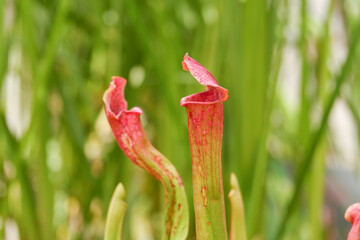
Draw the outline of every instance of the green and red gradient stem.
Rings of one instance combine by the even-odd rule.
[[[190,148],[192,159],[193,193],[197,240],[203,240],[218,239],[227,240],[227,235],[223,183],[221,154],[223,130],[223,102],[227,100],[228,96],[228,91],[220,86],[215,79],[207,69],[186,54],[182,63],[183,69],[189,71],[198,82],[207,87],[204,92],[193,94],[181,99],[181,106],[185,106],[188,118],[188,125]]]
[[[347,240],[360,240],[360,203],[355,203],[348,208],[345,213],[345,220],[346,220],[352,224],[352,227],[349,233]]]
[[[127,110],[127,103],[124,97],[124,90],[126,83],[126,79],[119,77],[113,77],[108,90],[104,93],[104,99],[106,115],[116,140],[122,150],[135,164],[148,172],[155,178],[161,182],[165,190],[165,194],[166,198],[165,202],[166,206],[165,215],[165,219],[163,239],[170,239],[174,240],[181,239],[185,239],[188,233],[189,217],[187,200],[184,188],[183,183],[177,171],[170,161],[151,145],[141,124],[140,117],[142,110],[137,107]]]

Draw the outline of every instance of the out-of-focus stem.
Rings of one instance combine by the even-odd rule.
[[[323,214],[324,189],[325,165],[325,156],[327,145],[326,137],[320,138],[318,146],[314,154],[314,162],[311,169],[308,188],[309,192],[308,196],[309,200],[309,220],[311,228],[311,234],[308,239],[316,240],[321,239],[323,235],[323,222],[322,218]],[[334,10],[335,0],[331,0],[327,12],[326,20],[324,24],[323,34],[320,40],[319,54],[319,58],[317,70],[317,79],[318,85],[317,89],[318,93],[318,100],[321,105],[325,107],[326,93],[326,87],[329,80],[327,72],[328,68],[327,62],[330,51],[330,35],[329,31],[331,18]]]
[[[247,240],[246,226],[245,219],[245,215],[243,201],[242,196],[239,185],[236,175],[233,172],[230,177],[230,185],[231,189],[228,195],[231,210],[230,231],[230,240]]]
[[[22,216],[15,216],[20,226],[24,226],[24,231],[27,237],[27,239],[31,240],[40,239],[39,223],[38,223],[35,210],[33,206],[35,205],[33,192],[30,183],[30,179],[23,159],[20,158],[21,153],[19,149],[19,144],[16,140],[11,134],[8,129],[5,122],[5,118],[0,112],[0,131],[3,135],[0,136],[5,138],[5,143],[4,156],[10,159],[12,159],[17,172],[17,177],[20,183],[21,187],[21,195],[22,197],[21,202]]]
[[[125,214],[127,208],[127,204],[123,201],[125,197],[125,191],[124,186],[120,183],[119,183],[116,188],[111,199],[110,205],[108,210],[105,229],[105,233],[104,240],[121,240],[122,238],[121,236],[122,232],[123,222]]]
[[[345,62],[342,67],[340,74],[336,77],[336,85],[334,90],[331,94],[324,108],[324,112],[322,116],[320,125],[316,132],[311,136],[307,150],[297,177],[296,184],[295,188],[289,203],[285,214],[281,221],[280,226],[277,232],[275,239],[282,239],[283,234],[285,230],[287,222],[291,216],[296,206],[296,203],[299,197],[300,193],[306,174],[311,166],[313,159],[314,154],[319,142],[325,131],[330,114],[331,111],[336,99],[338,96],[343,83],[345,82],[350,71],[351,65],[353,60],[356,55],[356,51],[360,37],[360,22],[357,26],[352,39],[347,58]]]

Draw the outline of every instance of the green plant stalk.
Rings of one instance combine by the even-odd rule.
[[[231,211],[230,230],[229,239],[232,240],[247,240],[246,227],[244,207],[242,196],[238,181],[236,175],[232,172],[230,178],[230,183],[231,189],[228,195]]]
[[[123,45],[122,28],[123,26],[119,23],[114,26],[118,31],[114,31],[113,37],[111,38],[107,41],[108,45],[107,52],[107,63],[108,67],[107,76],[111,75],[111,73],[116,72],[119,70],[119,66],[121,66],[122,57],[123,57],[119,52],[119,51],[124,44]],[[123,3],[122,1],[111,0],[112,6],[113,4],[113,9],[116,10],[119,14],[123,14],[123,5],[122,7]],[[113,30],[111,27],[109,30]]]
[[[317,240],[322,239],[323,228],[322,224],[323,208],[324,182],[325,170],[325,158],[326,140],[323,136],[320,141],[316,150],[314,154],[314,162],[310,171],[309,186],[309,208],[311,231],[311,240]]]
[[[315,240],[322,239],[323,233],[322,217],[323,213],[324,184],[325,170],[325,153],[327,145],[326,137],[322,137],[319,141],[318,147],[314,154],[314,163],[310,171],[309,194],[308,192],[309,204],[309,214],[311,226],[311,239]],[[328,80],[327,73],[328,68],[327,63],[329,54],[330,40],[329,27],[332,14],[334,9],[335,1],[331,0],[327,13],[322,36],[320,40],[319,58],[319,62],[317,66],[318,92],[318,100],[322,106],[324,106],[326,97],[326,85]]]
[[[7,68],[8,63],[7,59],[8,57],[8,53],[9,45],[8,36],[6,36],[4,29],[4,17],[0,17],[0,96],[1,94],[1,89],[3,84],[4,78]],[[5,15],[5,1],[1,1],[0,4],[0,15],[3,16]]]
[[[336,86],[330,97],[327,102],[322,116],[320,125],[316,132],[312,135],[302,164],[298,174],[296,183],[294,191],[288,205],[284,216],[279,226],[275,239],[281,239],[283,234],[286,227],[287,222],[291,216],[296,206],[305,177],[311,165],[313,158],[314,153],[321,138],[325,131],[330,113],[336,99],[339,95],[341,87],[346,80],[353,60],[355,55],[360,36],[360,22],[354,33],[346,60],[342,68],[340,73],[336,79]]]
[[[64,0],[59,3],[50,32],[48,37],[48,41],[46,46],[44,54],[40,60],[37,71],[36,72],[36,76],[35,80],[38,87],[36,94],[37,102],[35,103],[41,103],[46,102],[47,92],[48,88],[48,84],[50,79],[49,75],[51,71],[56,52],[61,42],[63,34],[65,33],[66,19],[68,12],[70,8],[70,4],[69,0]]]
[[[49,35],[44,54],[40,60],[35,76],[34,81],[37,87],[34,91],[34,98],[30,128],[33,132],[32,138],[36,139],[34,149],[34,156],[37,160],[37,169],[39,177],[39,181],[38,200],[37,204],[39,209],[38,213],[41,227],[42,239],[54,239],[53,224],[53,187],[48,174],[48,170],[46,160],[46,156],[45,147],[49,136],[48,128],[44,129],[45,126],[48,126],[48,118],[47,103],[49,77],[52,67],[53,61],[63,33],[64,33],[66,18],[70,6],[69,4],[69,0],[64,0],[59,3]]]
[[[330,36],[329,32],[331,17],[332,16],[335,4],[335,0],[331,0],[330,5],[327,12],[326,20],[325,20],[323,33],[319,43],[320,47],[319,52],[320,50],[319,57],[319,62],[317,66],[318,91],[319,100],[323,103],[325,99],[326,95],[326,83],[328,79],[327,74],[328,69],[327,62],[330,53],[329,48],[330,50]]]
[[[274,67],[269,78],[268,103],[267,101],[266,106],[264,117],[263,127],[258,149],[256,156],[256,161],[257,163],[255,167],[254,172],[253,182],[248,209],[250,214],[248,214],[247,219],[248,236],[251,238],[256,234],[257,230],[259,230],[259,219],[264,211],[264,202],[264,188],[265,182],[268,163],[268,156],[266,146],[266,142],[270,129],[270,119],[273,107],[276,94],[278,76],[282,60],[282,51],[285,41],[285,36],[282,36],[279,43],[278,47],[277,52],[273,58]],[[274,1],[271,6],[272,6],[270,11],[274,14],[276,12],[272,9],[277,9],[277,5],[273,4],[279,4],[279,1]],[[280,25],[281,30],[285,28],[287,22],[286,18]],[[272,22],[275,17],[275,16],[272,16]]]
[[[300,92],[301,104],[299,119],[298,136],[300,137],[300,141],[301,145],[305,145],[308,136],[310,132],[309,112],[310,108],[310,100],[308,94],[309,70],[308,53],[307,55],[308,50],[307,37],[307,20],[308,22],[307,15],[307,0],[301,0],[301,26],[300,45],[300,49],[302,61],[301,86]]]
[[[4,218],[2,219],[7,219],[8,212],[8,208],[6,200],[7,194],[5,194],[4,196],[3,194],[3,199],[0,199],[0,215]],[[5,239],[5,221],[3,220],[0,224],[0,237],[1,239]]]
[[[20,183],[21,189],[21,202],[22,216],[17,216],[18,221],[25,231],[26,232],[21,234],[25,236],[30,240],[35,240],[40,239],[39,226],[34,206],[35,204],[34,198],[32,190],[30,183],[30,179],[27,173],[26,166],[24,162],[20,157],[21,151],[19,151],[19,144],[11,134],[8,129],[6,125],[4,116],[0,112],[0,132],[4,135],[6,150],[4,154],[10,159],[12,159],[16,169],[17,173],[17,177]]]
[[[3,17],[1,18],[0,19],[0,42],[1,44],[4,39],[5,34],[4,31],[4,17]],[[5,10],[5,3],[7,2],[3,1],[1,2],[0,3],[0,12],[2,16],[4,16]]]
[[[25,37],[26,35],[26,41],[23,42],[23,49],[27,56],[31,65],[31,74],[34,74],[36,72],[38,59],[38,46],[35,39],[36,30],[34,18],[33,19],[34,7],[35,5],[32,0],[24,0],[19,5],[20,11],[19,11],[21,18],[22,30]]]
[[[352,114],[357,126],[359,140],[360,138],[360,114],[359,110],[360,94],[360,70],[358,67],[354,67],[352,70],[354,74],[352,78],[351,89],[350,93],[344,92],[342,97],[345,98],[348,106]],[[351,11],[346,11],[346,2],[342,1],[340,6],[343,14],[343,18],[345,23],[345,28],[347,39],[349,39],[354,28],[358,22],[358,18],[354,15],[350,13]],[[354,66],[360,66],[360,48],[358,48],[355,59]],[[357,160],[355,168],[356,168],[355,172],[360,175],[360,162]]]
[[[356,105],[350,97],[345,97],[346,102],[352,114],[353,118],[355,122],[358,127],[358,136],[360,139],[360,114],[359,110],[356,106]]]
[[[73,196],[78,199],[83,209],[89,209],[92,200],[91,193],[95,189],[96,180],[91,175],[91,167],[84,153],[84,145],[86,140],[86,136],[84,124],[81,121],[81,114],[76,107],[78,103],[77,102],[74,95],[71,90],[71,86],[68,81],[77,81],[76,76],[61,72],[55,80],[56,85],[63,102],[63,106],[62,123],[64,127],[64,130],[68,136],[69,146],[62,146],[64,152],[72,150],[73,154],[70,159],[66,156],[62,156],[69,159],[66,160],[72,162],[72,171],[68,173],[70,178],[69,181],[73,182],[72,187],[75,192]],[[91,212],[87,211],[84,211],[84,221],[87,222],[91,217]],[[82,186],[80,182],[88,182],[87,186]],[[71,60],[66,63],[71,65]],[[114,191],[111,188],[111,193]],[[89,119],[96,119],[95,117]],[[76,159],[76,161],[72,160]]]
[[[248,1],[241,3],[237,3],[238,26],[236,30],[238,47],[237,56],[238,60],[236,68],[239,74],[233,81],[232,95],[235,99],[233,107],[234,116],[230,115],[234,119],[233,125],[239,125],[239,128],[234,135],[234,148],[230,153],[238,152],[236,158],[230,157],[237,160],[232,163],[240,182],[242,189],[246,208],[250,197],[251,189],[254,179],[252,174],[257,163],[254,164],[256,154],[263,128],[263,122],[265,111],[265,104],[268,100],[267,95],[269,84],[270,57],[269,52],[273,48],[271,39],[268,30],[270,29],[268,15],[269,14],[266,1]]]
[[[127,204],[124,202],[125,196],[125,191],[124,186],[120,183],[119,183],[116,188],[112,197],[111,200],[107,215],[105,229],[105,233],[104,240],[121,240],[122,238],[122,234],[123,222],[125,214],[127,208]]]
[[[213,139],[212,132],[206,137],[206,141],[208,142],[210,147],[195,144],[195,135],[200,134],[191,131],[194,127],[193,123],[189,120],[189,135],[192,157],[193,187],[193,198],[195,214],[196,232],[197,239],[201,240],[204,239],[227,239],[226,227],[225,210],[224,195],[222,175],[221,157],[222,156],[216,153],[221,152],[221,142],[219,143]],[[214,117],[214,121],[220,120]],[[214,123],[215,126],[220,123]]]
[[[1,195],[0,200],[0,214],[2,222],[1,220],[0,223],[0,239],[5,239],[5,219],[9,218],[8,217],[9,208],[7,199],[8,197],[8,191],[6,191]],[[1,149],[0,152],[0,173],[3,173],[4,171],[4,165],[5,155]],[[8,186],[8,182],[6,179],[2,178],[0,178],[1,183],[4,183],[5,181],[5,185]],[[0,145],[1,147],[5,146],[5,145],[1,139],[3,139],[1,135],[0,136]],[[1,131],[1,126],[0,129]]]
[[[347,104],[352,114],[354,120],[356,124],[358,130],[357,135],[360,140],[360,114],[359,110],[354,102],[355,101],[349,98],[351,97],[345,97],[346,101]],[[356,166],[356,169],[357,173],[360,173],[360,164],[359,162]]]

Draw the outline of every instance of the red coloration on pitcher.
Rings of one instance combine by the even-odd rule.
[[[345,220],[346,220],[352,224],[352,227],[350,231],[348,236],[348,240],[360,240],[360,203],[355,203],[348,208],[345,213]]]
[[[152,146],[142,126],[140,119],[141,109],[137,107],[127,110],[127,103],[124,97],[124,90],[126,83],[126,79],[119,77],[113,77],[108,90],[104,93],[104,99],[106,115],[116,140],[118,144],[123,151],[135,164],[144,169],[163,184],[165,191],[166,214],[165,221],[165,231],[168,239],[174,237],[177,239],[185,239],[188,231],[188,209],[185,191],[180,176],[171,162]]]
[[[223,131],[223,102],[228,99],[228,91],[224,88],[220,86],[210,72],[204,67],[186,54],[182,63],[183,69],[189,71],[198,82],[206,87],[205,92],[196,93],[181,99],[180,106],[185,106],[188,117],[188,126],[190,147],[192,159],[193,185],[196,231],[198,239],[227,239],[223,187],[221,156],[221,152]]]
[[[220,103],[226,101],[228,98],[228,90],[220,86],[210,72],[203,66],[195,60],[190,57],[186,54],[182,63],[183,69],[190,72],[193,77],[202,85],[206,87],[206,91],[204,92],[192,94],[192,95],[182,98],[180,102],[181,106],[186,106],[190,104],[205,104]]]

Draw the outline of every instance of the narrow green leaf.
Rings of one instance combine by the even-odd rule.
[[[228,196],[230,203],[231,213],[230,228],[230,232],[229,236],[230,240],[247,240],[247,238],[245,216],[244,206],[241,192],[239,184],[236,175],[232,172],[230,178],[230,183],[231,189],[228,195]]]
[[[121,236],[122,232],[123,222],[125,214],[127,208],[127,204],[123,201],[125,197],[125,189],[121,182],[119,183],[116,188],[111,199],[110,205],[108,211],[106,220],[105,231],[104,240],[121,240],[122,238]]]

